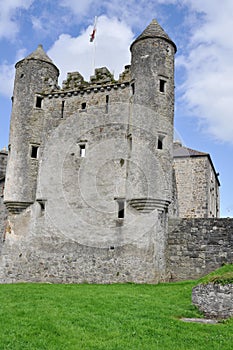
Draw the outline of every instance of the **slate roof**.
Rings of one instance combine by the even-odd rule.
[[[159,24],[156,19],[153,19],[152,21],[146,28],[135,40],[132,44],[131,46],[131,48],[133,44],[141,40],[148,38],[159,38],[164,39],[173,45],[176,53],[177,49],[175,44],[170,38],[168,35]]]
[[[35,50],[30,54],[23,59],[16,63],[16,66],[21,62],[25,60],[38,60],[53,64],[57,69],[59,71],[55,64],[53,62],[49,57],[44,50],[42,44],[38,45],[37,49]]]
[[[32,59],[36,59],[44,61],[51,63],[53,63],[53,62],[48,56],[45,52],[42,45],[38,45],[37,49],[31,53],[31,54],[24,58],[27,60]]]
[[[202,152],[189,148],[182,146],[179,147],[174,147],[173,154],[174,158],[178,157],[182,157],[199,156],[207,156],[210,154]]]

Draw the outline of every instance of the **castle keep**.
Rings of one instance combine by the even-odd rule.
[[[5,184],[4,199],[1,203],[0,281],[8,283],[19,281],[40,281],[78,283],[109,283],[122,282],[155,283],[162,281],[197,277],[226,262],[232,262],[233,221],[219,219],[219,180],[209,155],[187,148],[176,142],[173,146],[174,122],[174,60],[176,45],[154,19],[131,46],[131,65],[127,65],[117,81],[105,66],[96,70],[87,83],[79,72],[68,73],[61,89],[58,85],[59,70],[45,53],[41,45],[31,54],[17,63],[14,88],[6,178],[4,171],[0,180]]]

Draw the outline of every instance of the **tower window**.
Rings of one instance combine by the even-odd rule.
[[[125,215],[125,199],[117,199],[118,209],[118,219],[124,219]]]
[[[109,101],[109,95],[106,95],[106,113],[108,113]]]
[[[162,151],[164,144],[163,146],[164,141],[163,143],[164,137],[164,136],[159,135],[158,139],[157,148],[157,149],[161,149]]]
[[[134,95],[135,91],[135,83],[132,83],[131,86],[132,91],[132,95]]]
[[[65,101],[62,101],[61,112],[61,118],[65,117],[64,116],[64,111]]]
[[[46,200],[44,199],[37,199],[38,204],[39,202],[41,213],[41,215],[43,215],[45,211],[45,206]]]
[[[84,110],[86,109],[86,102],[83,102],[81,105],[81,109]]]
[[[160,79],[159,82],[159,91],[163,93],[165,92],[165,89],[166,81],[162,79]]]
[[[130,134],[127,136],[128,142],[129,150],[131,153],[132,149],[132,134]]]
[[[39,150],[39,146],[33,145],[31,145],[31,158],[36,159],[38,158]]]
[[[42,104],[43,98],[40,96],[36,96],[36,106],[35,104],[36,108],[42,108]]]
[[[80,150],[80,157],[85,157],[86,155],[86,144],[79,144]]]

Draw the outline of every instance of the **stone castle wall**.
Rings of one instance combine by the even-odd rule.
[[[6,150],[2,150],[1,152],[0,150],[0,179],[4,177],[5,177],[7,163],[7,159],[8,153]]]
[[[216,269],[225,263],[233,263],[233,253],[232,249],[233,243],[233,219],[226,218],[220,219],[213,219],[209,218],[205,219],[199,218],[193,219],[170,219],[167,252],[167,270],[170,275],[171,280],[181,280],[198,278]]]
[[[177,189],[177,194],[179,206],[179,216],[189,218],[198,218],[219,217],[219,190],[215,175],[208,156],[190,157],[187,154],[187,157],[174,157],[174,165]]]
[[[2,242],[4,238],[6,218],[7,218],[7,210],[3,202],[4,198],[5,177],[7,162],[8,153],[7,151],[3,149],[4,150],[0,151],[0,250],[1,252],[1,248]]]
[[[4,240],[5,228],[7,216],[7,210],[3,202],[3,198],[4,186],[5,182],[4,180],[0,180],[0,250],[1,252],[1,248],[3,240]]]
[[[193,278],[225,261],[231,261],[230,249],[227,243],[231,238],[217,239],[226,235],[226,227],[212,221],[207,228],[204,221],[172,221],[168,236],[168,215],[179,215],[176,200],[179,189],[177,184],[177,193],[173,185],[173,179],[174,60],[176,47],[156,21],[152,21],[143,33],[131,46],[132,59],[131,66],[127,66],[117,82],[106,67],[96,69],[89,83],[77,72],[69,73],[61,88],[57,87],[58,70],[40,46],[30,55],[16,64],[16,73],[11,121],[10,143],[5,192],[5,201],[9,214],[0,256],[0,281],[6,283],[24,281],[91,283],[107,283],[122,282],[153,283],[176,278]],[[184,198],[183,205],[188,201],[195,201],[197,209],[196,216],[208,216],[208,201],[210,189],[206,184],[206,176],[211,178],[209,165],[202,159],[191,166],[186,164],[192,182],[196,175],[197,181],[188,185],[185,191],[192,196]],[[183,186],[181,163],[181,174],[177,174],[179,185]],[[210,236],[223,243],[211,244]],[[203,241],[202,248],[198,246],[200,234]],[[217,253],[216,245],[222,249]],[[199,192],[194,188],[199,184]],[[171,210],[168,206],[173,201]],[[1,222],[5,220],[4,212]],[[217,254],[214,261],[213,252]]]
[[[163,263],[165,253],[163,244],[164,240],[164,216],[157,217],[156,212],[152,213],[154,225],[150,230],[136,240],[127,242],[122,245],[121,238],[121,231],[116,232],[118,244],[101,247],[91,245],[91,241],[85,245],[83,241],[88,233],[83,232],[83,237],[71,237],[69,232],[60,231],[54,224],[53,219],[45,213],[41,213],[39,203],[35,204],[19,215],[12,216],[8,223],[8,229],[0,257],[0,283],[31,282],[72,283],[122,283],[126,282],[145,283],[157,283],[165,278],[164,273],[165,267]]]

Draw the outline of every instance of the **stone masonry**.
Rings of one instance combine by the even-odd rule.
[[[0,282],[5,283],[24,281],[42,281],[60,283],[109,283],[122,282],[153,283],[173,279],[196,277],[226,261],[232,261],[230,250],[232,246],[231,231],[227,234],[220,221],[211,221],[204,232],[205,221],[198,222],[180,218],[186,215],[203,217],[218,216],[217,204],[218,196],[212,197],[213,204],[208,204],[210,196],[209,182],[210,170],[207,163],[204,168],[203,192],[184,195],[185,200],[192,202],[188,214],[182,211],[183,200],[181,194],[183,169],[179,174],[173,160],[174,107],[174,59],[176,45],[154,19],[131,45],[131,65],[127,65],[117,81],[106,67],[98,68],[88,82],[77,72],[69,72],[61,88],[57,85],[59,71],[40,45],[34,52],[16,64],[16,71],[11,120],[9,149],[4,196],[4,203],[9,212],[6,223],[1,209],[1,230],[5,232],[1,243],[0,266]],[[216,240],[224,241],[221,245],[222,250],[213,249],[209,235],[213,231]],[[205,246],[204,263],[199,253],[198,238]],[[192,165],[198,179],[203,175],[196,171],[204,166],[201,161],[198,165]],[[217,175],[212,165],[213,177],[217,190],[220,183],[215,179]],[[189,254],[192,248],[198,257],[195,262]],[[217,258],[206,259],[213,251]]]
[[[210,318],[225,319],[233,316],[233,285],[231,284],[222,285],[215,283],[209,283],[207,284],[201,284],[193,288],[192,293],[192,300],[193,304],[197,306],[199,310],[203,312],[205,316]]]
[[[169,221],[169,230],[167,246],[167,267],[170,274],[170,279],[176,281],[181,280],[198,278],[206,274],[207,274],[226,263],[233,263],[233,219],[224,218],[220,219],[203,218],[187,219],[176,218]]]
[[[177,191],[177,199],[179,210],[179,216],[186,218],[198,218],[219,217],[219,188],[220,184],[214,167],[209,154],[201,152],[185,147],[179,142],[174,142],[174,164],[173,164],[175,171]]]

